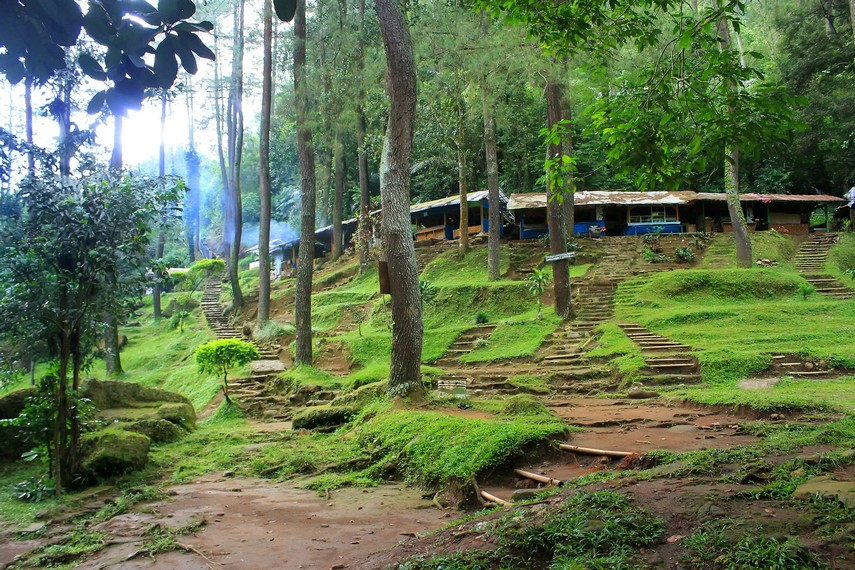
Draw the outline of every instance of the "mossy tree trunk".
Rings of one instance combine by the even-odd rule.
[[[393,326],[389,386],[390,393],[396,396],[416,394],[422,389],[420,373],[423,327],[418,276],[409,211],[410,187],[410,165],[416,105],[416,69],[410,36],[398,0],[376,0],[375,5],[387,59],[387,89],[391,103],[381,166],[382,229],[383,247],[389,267]]]
[[[561,201],[569,198],[552,182],[552,177],[559,177],[564,175],[560,173],[549,173],[547,199],[547,214],[549,229],[549,237],[550,251],[552,255],[566,253],[565,227],[564,208]],[[571,296],[568,260],[562,259],[552,263],[555,306],[555,314],[563,318],[568,318],[572,317]],[[548,128],[552,129],[564,119],[564,88],[554,80],[550,80],[546,86],[547,100]],[[560,144],[549,144],[548,153],[550,159],[558,159],[559,165],[564,150]]]
[[[270,254],[269,250],[270,234],[271,206],[270,167],[269,163],[270,149],[270,133],[272,90],[272,0],[263,0],[263,77],[259,153],[259,182],[260,204],[259,239],[259,293],[257,323],[260,328],[268,322],[270,305]]]
[[[312,137],[312,132],[309,125],[308,92],[306,81],[306,7],[305,0],[298,0],[294,23],[295,44],[294,49],[294,72],[298,153],[301,184],[301,230],[298,256],[297,281],[295,301],[296,349],[295,360],[297,364],[312,364],[311,299],[314,250],[315,215],[316,200],[315,171]]]

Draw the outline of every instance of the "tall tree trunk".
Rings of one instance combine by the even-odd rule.
[[[410,165],[416,104],[416,69],[409,32],[397,0],[375,0],[375,7],[384,44],[388,68],[387,87],[391,103],[381,168],[382,228],[383,248],[387,259],[390,279],[393,328],[389,384],[390,394],[397,396],[416,394],[422,389],[420,370],[423,330],[418,273],[412,236],[409,207],[410,191]]]
[[[560,189],[552,182],[553,176],[564,176],[560,173],[548,173],[547,212],[549,231],[550,252],[552,255],[566,253],[566,221],[564,217],[564,210],[561,202],[565,199]],[[571,296],[568,260],[562,259],[552,263],[555,305],[555,313],[562,318],[572,318]],[[551,79],[546,86],[547,100],[548,128],[552,129],[557,124],[564,119],[564,91],[562,86]],[[548,152],[550,159],[560,158],[563,154],[565,148],[561,143],[549,145]]]
[[[115,318],[109,312],[105,312],[102,317],[106,326],[104,333],[104,354],[106,375],[110,377],[119,376],[123,374],[120,355],[118,324]],[[121,115],[114,115],[114,129],[113,146],[109,166],[110,170],[118,176],[123,166],[123,149],[122,145],[123,119]]]
[[[186,74],[186,80],[188,88],[185,100],[188,120],[188,147],[185,153],[185,163],[188,187],[185,196],[185,233],[189,263],[194,263],[198,248],[199,235],[200,196],[201,192],[200,183],[200,160],[195,147],[195,129],[192,75]]]
[[[31,177],[35,175],[35,156],[33,146],[33,119],[32,96],[32,90],[33,80],[28,74],[25,79],[25,134],[28,145],[27,154],[28,173]]]
[[[365,96],[363,76],[364,66],[364,58],[365,0],[359,0],[359,32],[357,44],[358,93],[356,126],[358,173],[360,193],[359,222],[358,222],[360,273],[365,273],[369,266],[370,214],[370,202],[367,153],[365,147],[366,125],[364,105]]]
[[[233,299],[232,307],[234,316],[239,316],[243,306],[243,296],[240,286],[238,274],[242,232],[242,210],[240,184],[240,173],[242,160],[243,138],[243,113],[242,109],[243,89],[243,52],[244,44],[245,0],[236,0],[234,11],[234,39],[232,69],[229,97],[227,123],[228,139],[229,195],[231,222],[231,238],[229,252],[228,273]]]
[[[735,239],[737,260],[737,266],[744,268],[752,267],[753,258],[752,247],[745,217],[741,205],[739,196],[740,188],[740,150],[738,146],[730,144],[725,148],[725,191],[731,224]],[[729,24],[727,18],[721,17],[718,22],[719,42],[720,49],[724,53],[729,53],[733,50]],[[735,82],[730,82],[730,88],[735,94],[739,89],[739,85]],[[728,107],[728,113],[732,118],[735,110]],[[714,7],[719,8],[720,0],[714,0]]]
[[[469,216],[468,201],[468,171],[467,158],[465,150],[465,102],[461,97],[457,100],[458,122],[457,138],[456,142],[458,165],[459,205],[459,213],[460,217],[459,224],[459,252],[465,255],[469,250],[469,245],[468,220]]]
[[[263,0],[263,78],[259,157],[259,183],[260,205],[259,240],[259,294],[257,322],[259,327],[263,326],[269,319],[270,295],[270,257],[269,252],[271,205],[270,170],[269,166],[272,89],[272,17],[271,0]]]
[[[57,119],[59,124],[60,132],[59,167],[61,176],[66,177],[70,176],[71,166],[71,159],[74,153],[73,144],[71,137],[71,108],[72,102],[71,97],[72,87],[72,83],[70,79],[64,79],[62,83],[61,92],[60,96],[62,101],[61,107]]]
[[[332,256],[333,260],[337,259],[342,255],[343,239],[342,225],[343,217],[343,207],[346,178],[344,155],[343,134],[340,128],[336,128],[334,144],[334,197],[333,201],[332,230],[333,241],[332,248]]]
[[[851,27],[853,35],[853,39],[855,39],[855,0],[849,0],[850,15]]]
[[[314,251],[315,214],[316,204],[315,171],[312,136],[308,115],[309,111],[308,88],[306,76],[306,0],[297,0],[297,6],[294,22],[294,34],[295,38],[293,71],[295,86],[298,155],[301,183],[301,227],[295,300],[296,348],[295,360],[297,364],[312,365],[311,295]]]
[[[161,92],[160,140],[159,153],[159,166],[158,173],[160,177],[165,176],[165,166],[166,160],[165,151],[165,147],[167,104],[167,92],[164,88]],[[153,289],[153,316],[156,321],[160,319],[162,315],[161,301],[162,285],[161,277],[156,274]],[[163,256],[165,247],[165,228],[162,224],[159,230],[155,256],[158,263],[160,262]]]
[[[497,150],[493,107],[494,103],[487,73],[482,73],[481,78],[482,106],[487,186],[489,203],[488,226],[488,280],[498,280],[500,275],[500,236],[501,224]],[[482,35],[486,37],[488,22],[486,13],[482,12],[480,23]]]
[[[214,50],[215,54],[214,67],[214,106],[217,143],[217,149],[223,193],[223,205],[224,223],[223,232],[224,252],[227,259],[230,251],[230,243],[229,221],[231,217],[230,183],[226,163],[226,153],[223,143],[224,132],[223,125],[224,116],[222,97],[222,84],[219,69],[219,63],[220,59],[218,45],[219,34],[214,33]]]

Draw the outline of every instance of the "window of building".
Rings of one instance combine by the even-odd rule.
[[[629,215],[629,224],[647,224],[658,223],[677,222],[678,220],[676,207],[670,206],[637,206],[630,208]]]

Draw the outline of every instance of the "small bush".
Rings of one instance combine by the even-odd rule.
[[[263,343],[277,340],[295,332],[294,327],[289,325],[283,325],[273,320],[269,320],[261,327],[256,327],[253,332],[253,338],[258,341]]]
[[[480,349],[488,347],[490,345],[488,338],[478,337],[472,343],[473,349]]]
[[[678,262],[683,263],[693,263],[696,259],[696,253],[689,247],[683,246],[675,249],[675,258]]]
[[[816,291],[815,287],[809,283],[805,282],[807,283],[800,284],[797,291],[798,295],[804,299],[807,299],[811,295],[815,293]]]
[[[480,310],[475,313],[475,324],[485,324],[489,322],[489,315],[484,311]]]
[[[14,486],[14,492],[18,500],[29,502],[39,502],[53,497],[55,489],[42,479],[33,477],[20,482]]]
[[[643,256],[645,260],[649,263],[662,263],[666,261],[665,256],[660,254],[656,253],[653,248],[646,246],[643,251]],[[647,235],[652,235],[651,233]]]

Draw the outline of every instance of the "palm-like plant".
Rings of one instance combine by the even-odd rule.
[[[529,290],[535,298],[538,306],[537,319],[542,319],[542,296],[549,282],[549,278],[544,269],[537,269],[535,268],[527,280]]]

